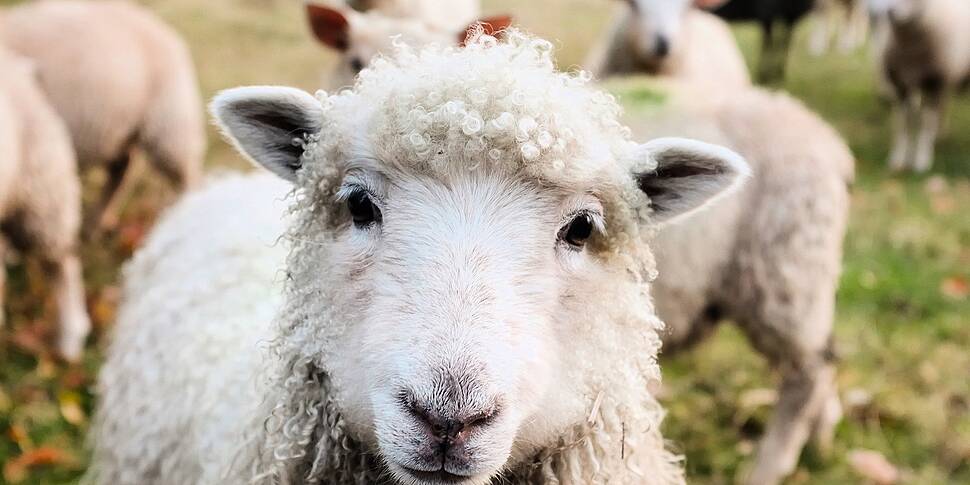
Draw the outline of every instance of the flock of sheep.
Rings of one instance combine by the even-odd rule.
[[[680,483],[685,480],[681,459],[669,450],[658,428],[665,414],[652,393],[660,374],[657,357],[694,344],[724,319],[734,322],[780,374],[779,399],[746,480],[753,485],[778,483],[795,468],[801,450],[810,439],[825,449],[842,414],[834,379],[833,318],[854,161],[846,144],[829,125],[792,97],[754,86],[725,19],[759,20],[765,29],[760,79],[782,76],[792,25],[814,8],[830,18],[843,8],[853,29],[865,29],[866,6],[886,86],[898,105],[890,168],[928,170],[947,99],[970,77],[970,2],[962,0],[795,0],[618,0],[616,19],[580,74],[557,71],[551,44],[510,27],[509,16],[480,18],[478,0],[371,0],[339,5],[307,4],[310,30],[321,43],[340,52],[341,60],[325,82],[333,94],[269,86],[229,89],[215,98],[210,111],[240,153],[270,172],[212,179],[170,209],[124,271],[124,296],[99,384],[91,481],[108,484],[343,483]],[[80,357],[89,328],[77,248],[81,231],[110,230],[117,220],[117,191],[136,148],[180,191],[202,186],[203,116],[192,60],[180,36],[151,14],[128,3],[43,0],[0,12],[0,239],[42,258],[61,315],[58,350],[66,360]],[[632,73],[648,75],[667,100],[659,110],[626,116],[598,80]],[[100,198],[83,218],[79,172],[96,167],[109,173]],[[822,49],[830,36],[822,23],[811,44]]]

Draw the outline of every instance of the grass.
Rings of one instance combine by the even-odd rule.
[[[847,416],[838,428],[834,450],[827,458],[807,449],[790,484],[859,483],[846,458],[850,449],[876,449],[902,469],[904,484],[970,483],[970,306],[966,289],[970,271],[970,99],[965,96],[951,108],[951,131],[939,142],[933,176],[891,176],[883,169],[888,145],[888,106],[875,94],[873,70],[864,52],[815,58],[807,56],[800,37],[784,87],[834,124],[850,143],[859,160],[838,310],[839,386],[847,404]],[[74,366],[61,365],[47,353],[54,315],[37,268],[28,261],[12,264],[7,299],[8,324],[0,333],[0,483],[58,484],[76,482],[85,467],[84,439],[95,400],[91,390],[118,298],[119,265],[129,256],[169,196],[167,189],[143,173],[132,192],[119,233],[83,246],[89,305],[96,325],[84,363]],[[774,387],[775,377],[738,332],[727,326],[695,350],[664,362],[669,415],[664,432],[686,456],[692,483],[730,484],[748,458],[771,408],[757,403],[758,390]],[[145,0],[147,4],[184,34],[194,50],[204,95],[238,84],[292,84],[312,90],[334,57],[309,42],[298,2],[279,0]],[[578,65],[607,22],[609,10],[606,0],[485,0],[487,12],[513,11],[521,24],[557,42],[562,66]],[[245,167],[244,163],[210,130],[209,167]],[[756,60],[757,30],[746,26],[735,29],[750,61]],[[646,92],[628,102],[650,102],[656,95]]]

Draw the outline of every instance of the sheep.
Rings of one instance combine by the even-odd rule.
[[[494,35],[511,25],[511,17],[502,15],[485,18],[471,23],[462,23],[457,26],[439,27],[440,23],[429,23],[419,16],[404,16],[405,11],[391,7],[398,5],[410,5],[410,2],[372,2],[377,4],[374,9],[362,13],[346,8],[308,3],[306,9],[312,33],[321,44],[340,53],[340,59],[323,84],[328,88],[335,89],[351,85],[356,75],[379,54],[392,51],[394,43],[401,42],[411,45],[420,45],[432,43],[448,44],[463,43],[471,26],[481,24],[487,32]],[[378,7],[387,4],[387,10]]]
[[[967,28],[970,23],[970,3],[960,0],[893,0],[887,10],[887,36],[881,56],[882,72],[891,87],[894,106],[894,141],[889,155],[888,166],[893,171],[911,169],[917,172],[924,172],[930,169],[933,161],[935,144],[941,125],[945,122],[946,106],[949,99],[957,90],[970,84],[970,32]]]
[[[709,13],[690,7],[690,0],[627,0],[618,10],[608,35],[591,54],[586,63],[587,69],[600,79],[611,75],[643,72],[696,82],[704,82],[727,89],[750,85],[750,79],[744,59],[730,30],[725,23]]]
[[[277,87],[234,88],[217,96],[211,108],[231,141],[244,155],[295,185],[257,189],[266,178],[212,187],[180,204],[166,217],[126,269],[125,290],[114,337],[100,378],[91,479],[111,484],[318,483],[484,484],[489,483],[684,483],[680,459],[665,447],[659,428],[664,412],[648,389],[659,376],[656,360],[662,323],[655,317],[648,293],[655,263],[646,241],[658,225],[670,223],[734,190],[747,174],[746,162],[727,148],[670,137],[637,145],[617,120],[619,108],[611,97],[591,86],[588,75],[556,72],[550,43],[510,29],[503,41],[477,33],[466,47],[401,48],[361,72],[354,89],[330,95]],[[279,196],[290,191],[283,230],[278,212],[261,210],[251,193]],[[267,245],[278,237],[286,249]]]
[[[654,83],[654,88],[668,100],[647,118],[633,111],[625,120],[638,137],[689,136],[731,147],[750,163],[753,175],[749,183],[705,211],[698,211],[678,225],[663,226],[652,243],[659,275],[652,288],[658,315],[667,325],[663,338],[664,356],[672,355],[701,341],[725,318],[736,323],[751,343],[781,375],[778,403],[746,481],[753,485],[774,484],[793,471],[806,440],[812,434],[823,451],[828,450],[841,410],[834,379],[833,330],[834,308],[849,201],[847,188],[853,177],[854,156],[836,131],[805,107],[787,95],[751,88],[720,96],[709,96],[707,87]],[[643,79],[630,79],[628,85],[644,85]]]
[[[48,103],[37,85],[33,65],[0,48],[0,135],[0,326],[3,321],[3,300],[5,276],[4,238],[15,249],[38,256],[50,280],[58,311],[59,333],[57,348],[62,357],[73,362],[80,357],[85,339],[90,329],[90,321],[86,311],[81,266],[76,253],[77,236],[80,225],[80,191],[75,159],[67,129]]]
[[[695,0],[698,5],[729,21],[756,21],[760,24],[762,32],[762,50],[758,68],[758,80],[762,82],[774,82],[783,79],[794,27],[800,19],[813,10],[817,0]],[[780,27],[776,32],[776,22],[782,22]]]
[[[467,26],[480,17],[480,0],[356,0],[347,3],[358,11],[376,10],[386,15],[394,17],[418,19],[431,28],[440,31],[457,31]]]
[[[109,230],[117,224],[121,184],[128,169],[132,149],[139,148],[147,155],[152,165],[180,191],[192,187],[200,176],[206,141],[202,106],[189,50],[177,33],[145,9],[125,2],[84,2],[72,0],[44,0],[10,8],[0,13],[0,42],[36,63],[43,90],[55,109],[68,125],[82,172],[97,167],[104,167],[108,173],[99,197],[85,219],[86,232],[96,226]]]

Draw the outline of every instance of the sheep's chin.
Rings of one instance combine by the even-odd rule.
[[[470,476],[461,476],[446,474],[439,477],[426,472],[415,472],[408,469],[389,460],[385,459],[388,469],[396,482],[402,485],[485,485],[499,470],[495,470],[489,473],[482,473]]]

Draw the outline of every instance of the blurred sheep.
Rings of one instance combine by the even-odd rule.
[[[104,166],[108,174],[102,193],[86,221],[107,229],[117,223],[118,190],[128,169],[133,147],[142,149],[154,167],[180,191],[193,186],[200,176],[205,146],[204,118],[193,65],[188,48],[176,32],[143,8],[122,1],[86,2],[69,0],[46,0],[19,6],[0,12],[0,42],[36,63],[42,89],[70,130],[81,170]]]
[[[480,0],[351,0],[347,3],[359,11],[366,11],[375,10],[387,16],[401,18],[411,18],[420,21],[432,29],[443,31],[457,31],[478,19],[480,14]]]
[[[933,162],[934,148],[941,126],[945,124],[946,106],[950,97],[958,90],[970,84],[970,0],[892,0],[886,4],[886,39],[879,57],[882,65],[882,72],[889,84],[894,101],[894,140],[888,162],[890,169],[896,171],[906,169],[922,172],[929,170]]]
[[[493,34],[510,26],[511,18],[507,16],[496,16],[446,27],[439,27],[444,24],[453,24],[458,21],[446,22],[440,20],[430,23],[425,21],[420,11],[412,11],[413,15],[404,15],[407,11],[392,7],[411,4],[412,2],[375,1],[372,10],[361,12],[348,8],[307,3],[307,14],[312,32],[321,44],[340,53],[340,60],[324,82],[325,88],[336,89],[352,85],[357,74],[368,65],[373,58],[382,53],[391,53],[395,42],[416,46],[434,43],[445,45],[463,42],[470,26],[481,22],[487,33]],[[461,5],[470,4],[476,2],[456,2]],[[456,18],[464,18],[466,14],[462,13]],[[467,7],[463,10],[478,11]],[[430,1],[414,3],[436,3]]]
[[[39,257],[49,278],[59,314],[59,338],[57,346],[60,356],[73,361],[80,358],[85,339],[90,329],[90,321],[86,311],[81,266],[76,253],[80,222],[81,198],[75,158],[67,128],[48,103],[36,82],[34,68],[29,62],[0,49],[0,135],[0,325],[3,321],[3,300],[5,276],[4,260],[5,240],[16,249]]]
[[[626,0],[619,10],[606,38],[592,53],[585,65],[598,79],[617,74],[627,74],[641,72],[698,82],[705,82],[715,86],[730,88],[750,85],[750,77],[743,57],[728,26],[722,21],[711,14],[691,7],[691,0]]]
[[[663,346],[666,356],[699,342],[726,319],[736,323],[755,347],[781,375],[777,404],[745,483],[753,485],[777,484],[795,468],[801,451],[811,434],[825,451],[842,414],[835,383],[833,328],[836,291],[841,270],[842,245],[849,209],[848,185],[853,177],[853,155],[837,132],[802,104],[787,95],[751,88],[720,96],[703,86],[669,83],[659,86],[667,99],[667,108],[649,111],[650,117],[634,114],[626,119],[637,137],[687,136],[727,146],[742,155],[752,167],[752,179],[736,193],[678,223],[662,227],[654,243],[659,275],[653,287],[658,314],[667,326]]]
[[[758,68],[758,80],[762,82],[775,82],[783,78],[795,24],[813,9],[817,0],[695,0],[696,4],[729,21],[755,21],[760,24],[762,32],[762,50]]]

